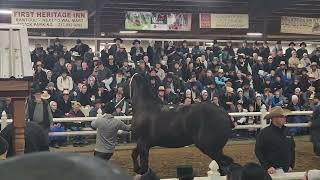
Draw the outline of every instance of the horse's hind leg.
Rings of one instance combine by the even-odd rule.
[[[230,166],[234,163],[233,159],[228,156],[224,155],[222,149],[220,150],[212,148],[210,148],[203,146],[196,145],[203,153],[209,156],[209,157],[217,162],[219,166],[219,171],[221,175],[226,175],[229,171]]]

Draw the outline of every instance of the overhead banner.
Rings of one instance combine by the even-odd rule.
[[[72,29],[88,29],[88,12],[86,11],[61,10],[57,9],[12,9],[11,20],[12,24],[22,25],[28,28],[52,28],[67,29],[71,28]]]
[[[130,30],[153,30],[158,31],[156,30],[167,31],[191,31],[191,18],[192,14],[190,13],[164,13],[142,12],[137,12],[129,11],[126,13],[125,24],[125,29]]]
[[[245,29],[249,28],[249,18],[248,14],[213,14],[201,13],[199,16],[200,28],[220,28],[235,29],[239,29],[243,28]]]
[[[284,33],[307,34],[320,34],[320,18],[312,18],[296,17],[282,16],[281,19],[281,32]]]

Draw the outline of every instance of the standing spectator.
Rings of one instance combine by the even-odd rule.
[[[231,59],[235,57],[235,53],[233,47],[232,46],[232,42],[233,41],[229,40],[227,42],[226,48],[225,46],[224,51],[227,51],[230,56],[230,60]]]
[[[30,119],[28,120],[36,123],[43,129],[46,134],[46,137],[48,137],[49,128],[53,121],[53,118],[49,104],[46,99],[48,99],[48,97],[46,97],[42,96],[42,91],[39,89],[37,88],[33,90],[33,96],[32,98],[28,100],[26,110],[26,119]]]
[[[219,46],[219,45],[217,40],[214,40],[213,43],[212,51],[213,57],[219,57],[219,55],[220,55],[222,50],[221,49]]]
[[[280,62],[284,61],[282,62],[287,62],[287,60],[283,53],[283,50],[282,49],[278,51],[276,57],[274,59],[275,64],[277,67],[280,63]]]
[[[119,50],[120,51],[117,51],[114,57],[115,59],[115,64],[120,67],[122,67],[124,61],[128,59],[128,54],[124,45],[121,44]],[[111,57],[110,55],[109,58]]]
[[[113,40],[115,44],[111,45],[111,46],[109,50],[109,55],[116,55],[116,53],[118,50],[119,52],[120,46],[123,42],[124,41],[120,38],[116,38]]]
[[[35,67],[35,71],[33,79],[33,87],[38,86],[42,89],[43,89],[47,86],[45,84],[47,77],[46,73],[43,69],[42,63],[39,61],[38,61],[36,66]]]
[[[108,47],[109,49],[107,42],[104,46],[104,47],[100,52],[100,58],[102,62],[106,62],[108,57],[109,57]]]
[[[272,51],[278,54],[278,53],[281,49],[282,52],[282,45],[280,40],[279,39],[276,43],[276,44],[273,50]]]
[[[196,45],[192,48],[192,54],[194,59],[195,59],[200,56],[201,56],[201,55],[203,52],[202,47],[201,49],[200,44],[198,41],[194,44]]]
[[[222,52],[219,56],[219,59],[221,63],[226,64],[227,64],[228,60],[232,59],[232,58],[229,53],[229,51],[227,47],[225,47]],[[210,61],[214,60],[212,59],[214,58],[211,59],[209,58]]]
[[[259,57],[261,55],[259,50],[258,47],[258,43],[259,42],[255,41],[252,46],[252,48],[250,48],[250,55],[249,53],[250,58],[252,58],[254,53],[258,55]]]
[[[260,53],[263,58],[263,59],[267,59],[269,57],[270,53],[270,49],[268,45],[268,43],[269,42],[265,41],[264,40],[263,45],[260,49]]]
[[[308,56],[308,52],[306,48],[307,46],[305,42],[301,42],[303,43],[300,43],[300,49],[297,50],[297,56],[300,60],[302,58],[304,53],[306,53]]]
[[[243,58],[247,58],[246,59],[248,58],[250,54],[250,50],[247,46],[247,41],[245,41],[247,40],[243,41],[242,46],[238,49],[237,54],[239,55],[240,54],[244,54]]]
[[[295,161],[295,143],[293,137],[289,135],[286,126],[284,125],[286,121],[286,117],[289,113],[289,111],[285,110],[280,107],[275,107],[271,109],[269,114],[265,116],[265,119],[271,119],[271,125],[261,130],[257,137],[255,148],[255,153],[261,164],[264,169],[268,171],[269,174],[273,174],[276,173],[277,169],[281,169],[286,172],[290,172],[293,170]]]
[[[294,47],[297,45],[293,42],[290,42],[288,46],[290,47],[287,49],[286,48],[285,56],[287,60],[292,56],[292,51],[296,51],[296,49]]]
[[[318,66],[320,66],[320,49],[317,49],[315,53],[316,54],[311,57],[311,62],[313,62],[317,63]]]
[[[42,46],[40,45],[42,44],[35,44],[35,48],[31,53],[31,59],[33,63],[35,63],[40,60],[45,58],[46,54],[46,53]]]
[[[82,42],[80,39],[77,39],[76,42],[76,46],[74,46],[74,47],[70,49],[70,51],[77,52],[82,56],[80,57],[84,57],[84,54],[90,50],[88,49],[90,49],[88,45],[83,43]]]
[[[140,46],[141,42],[138,40],[134,40],[132,44],[133,46],[130,51],[131,59],[135,64],[140,60],[143,58],[144,51],[142,47]]]
[[[68,72],[65,70],[63,70],[61,74],[62,75],[57,78],[57,89],[62,92],[63,90],[67,90],[72,91],[73,89],[73,81],[71,77],[69,75],[68,77]]]
[[[97,129],[96,143],[94,152],[94,156],[107,160],[110,160],[114,152],[115,146],[116,146],[117,134],[119,130],[128,131],[132,130],[130,125],[128,125],[124,124],[121,120],[118,120],[109,115],[92,121],[91,125],[92,127]]]
[[[70,51],[68,51],[67,47],[64,46],[63,49],[62,55],[65,59],[67,64],[68,63],[71,63],[71,56],[72,56]]]

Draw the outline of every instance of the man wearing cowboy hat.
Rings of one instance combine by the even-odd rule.
[[[308,52],[306,48],[306,46],[307,46],[305,42],[301,42],[303,43],[300,43],[300,49],[297,50],[297,56],[300,60],[302,58],[304,53],[308,54]]]
[[[286,172],[290,172],[294,168],[295,160],[295,143],[293,137],[290,135],[288,130],[285,125],[286,121],[286,117],[291,111],[283,109],[279,106],[272,108],[270,112],[265,117],[265,119],[271,119],[271,125],[261,130],[257,137],[256,142],[255,149],[255,153],[261,164],[264,169],[268,171],[269,174],[273,174],[277,172],[277,171],[281,169]]]
[[[38,88],[36,88],[32,91],[33,97],[34,98],[29,99],[27,104],[26,111],[26,119],[27,119],[36,123],[42,127],[42,129],[46,132],[47,136],[50,126],[53,122],[53,118],[52,114],[51,109],[48,102],[47,101],[50,97],[50,96],[47,91],[43,92]]]

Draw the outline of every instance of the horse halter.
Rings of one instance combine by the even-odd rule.
[[[130,92],[129,96],[131,100],[132,98],[132,84],[131,86],[132,82],[132,81],[136,74],[137,76],[138,74],[139,73],[135,73],[130,79],[129,84],[129,94]]]

